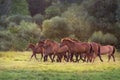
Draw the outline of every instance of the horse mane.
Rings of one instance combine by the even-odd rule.
[[[35,47],[35,44],[30,43],[29,46]]]
[[[63,42],[64,40],[68,41],[75,42],[82,42],[73,38],[64,38],[60,41]]]
[[[61,41],[61,42],[66,41],[68,41],[74,43],[74,41],[69,38],[63,38]]]

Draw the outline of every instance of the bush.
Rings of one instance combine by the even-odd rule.
[[[76,4],[72,4],[74,5],[71,5],[71,7],[69,7],[67,11],[65,11],[62,15],[62,17],[65,17],[68,22],[69,25],[74,29],[74,33],[73,33],[75,36],[76,37],[82,41],[87,41],[89,37],[91,34],[91,28],[88,20],[87,20],[89,15],[87,14],[86,10],[84,10],[83,6],[80,6]]]
[[[13,27],[15,28],[10,28],[10,30],[12,33],[16,33],[15,36],[17,36],[13,39],[15,39],[15,43],[14,41],[13,45],[16,50],[24,50],[28,43],[34,43],[38,42],[38,41],[40,37],[40,33],[41,31],[39,27],[38,29],[38,26],[34,23],[33,23],[22,21],[19,26]]]
[[[92,33],[94,34],[89,38],[89,41],[91,41],[103,44],[108,44],[115,45],[117,42],[117,38],[112,34],[108,33],[104,34],[100,31],[96,32]]]
[[[32,18],[29,16],[16,15],[12,15],[14,16],[9,16],[7,19],[9,23],[12,22],[18,25],[22,22],[20,21],[24,21],[23,20],[27,22],[32,22]]]
[[[50,19],[51,18],[57,16],[59,16],[61,13],[60,8],[57,6],[52,6],[48,7],[45,11],[46,14],[46,18]]]
[[[6,31],[0,31],[0,50],[6,51],[10,49],[12,45],[13,36],[10,32],[9,30],[4,30]]]
[[[23,21],[19,24],[21,25],[17,25],[13,27],[9,27],[8,30],[7,30],[0,32],[0,39],[1,43],[0,41],[1,47],[0,45],[0,50],[17,50],[22,51],[27,47],[28,43],[34,43],[38,42],[38,41],[40,37],[41,31],[39,27],[38,29],[38,26],[34,23],[32,23]]]
[[[68,24],[65,18],[57,17],[55,17],[49,20],[46,20],[44,21],[42,27],[43,25],[43,29],[42,34],[46,37],[53,39],[61,39],[61,38],[69,36],[72,32],[72,29]]]
[[[40,14],[36,14],[38,15],[33,16],[33,21],[37,24],[42,28],[42,23],[44,19],[44,17]]]
[[[5,29],[8,27],[13,27],[18,25],[22,22],[20,21],[31,22],[32,22],[32,17],[28,16],[16,15],[12,15],[14,16],[1,16],[0,21],[0,28]]]

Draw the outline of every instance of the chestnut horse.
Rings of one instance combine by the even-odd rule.
[[[92,53],[94,54],[91,55],[92,57],[91,61],[94,62],[94,61],[97,55],[102,63],[103,61],[101,57],[100,50],[100,44],[95,42],[92,42],[90,43],[92,47]]]
[[[72,59],[73,56],[71,56],[75,53],[80,54],[84,54],[88,55],[91,54],[91,50],[92,48],[90,44],[86,42],[82,42],[73,40],[70,38],[63,38],[61,41],[60,46],[62,46],[67,45],[70,51],[70,56],[69,54],[70,61],[74,61]],[[89,58],[91,57],[87,56],[88,59],[91,59]]]
[[[60,62],[61,62],[61,61],[64,56],[64,60],[68,62],[68,58],[67,51],[69,54],[69,49],[67,45],[63,45],[65,46],[60,47],[60,45],[55,54],[57,57],[57,61]]]
[[[48,60],[47,59],[48,54],[52,62],[53,62],[56,55],[58,59],[57,59],[60,63],[62,58],[64,55],[64,59],[67,58],[66,53],[67,51],[68,53],[68,47],[66,46],[60,47],[59,43],[56,42],[48,39],[46,41],[45,39],[44,50],[44,61]]]
[[[102,46],[101,44],[100,49],[100,54],[103,55],[107,54],[108,56],[108,63],[110,60],[112,55],[112,57],[114,62],[115,62],[115,58],[114,55],[115,51],[115,47],[110,45]]]
[[[36,56],[36,54],[41,54],[41,60],[43,56],[43,50],[42,46],[37,46],[39,45],[37,44],[41,45],[39,44],[41,43],[35,44],[37,45],[30,43],[27,48],[26,50],[28,50],[30,48],[32,50],[32,54],[30,60],[31,60],[33,56],[34,56],[37,61],[38,59]]]
[[[53,58],[53,56],[57,50],[59,46],[59,44],[58,43],[48,39],[44,41],[44,47],[43,45],[44,51],[44,61],[47,61],[47,56],[49,56],[52,62],[54,61]]]

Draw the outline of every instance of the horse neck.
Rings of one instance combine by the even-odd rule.
[[[31,45],[29,48],[33,50],[35,49],[35,45]]]
[[[70,41],[66,42],[66,45],[70,48],[75,45],[74,44],[74,43]]]

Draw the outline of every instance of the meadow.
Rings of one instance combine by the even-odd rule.
[[[51,63],[50,61],[46,62],[40,61],[39,62],[34,59],[34,57],[30,62],[29,60],[31,53],[32,52],[14,52],[8,51],[10,52],[0,52],[0,80],[120,80],[120,53],[118,52],[116,52],[116,62],[114,62],[113,63],[112,58],[110,62],[107,62],[107,55],[102,57],[104,61],[105,62],[99,62],[101,61],[97,58],[94,63],[84,63],[81,61],[78,63],[68,62],[67,64],[66,62],[58,63],[55,62]],[[40,55],[38,55],[37,56],[40,60]]]

